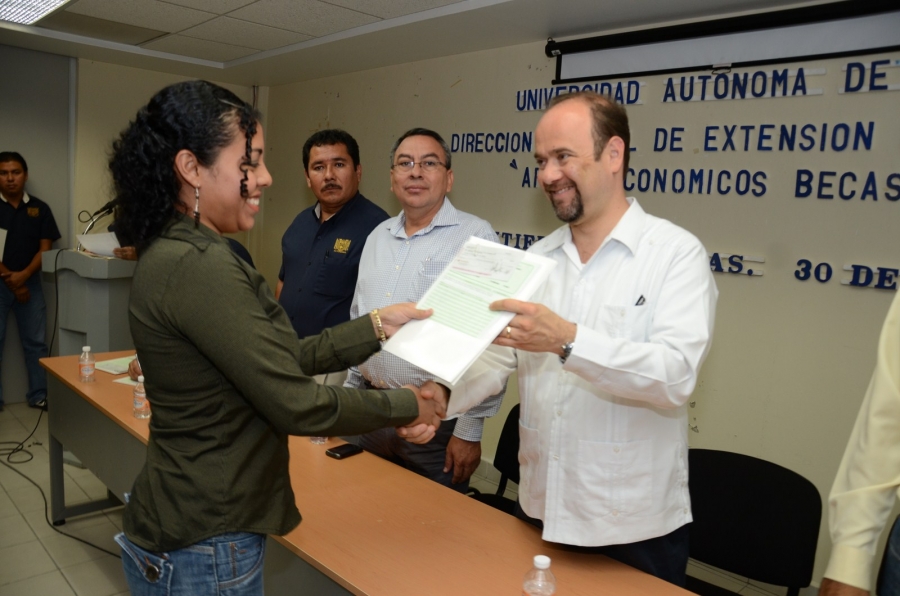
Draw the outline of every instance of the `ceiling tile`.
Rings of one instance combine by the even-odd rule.
[[[87,16],[63,11],[57,11],[35,24],[38,27],[92,38],[133,45],[137,45],[167,34],[165,32]]]
[[[257,1],[255,0],[162,0],[165,2],[181,6],[217,14],[222,15]]]
[[[259,0],[259,2],[230,13],[231,17],[302,33],[315,37],[319,37],[379,21],[379,18],[315,0]]]
[[[180,35],[191,37],[263,50],[275,49],[310,39],[307,35],[227,17],[220,17],[197,26],[180,32]]]
[[[143,48],[212,61],[225,62],[247,56],[256,53],[256,49],[226,44],[178,35],[171,35],[142,45]]]
[[[128,24],[134,26],[148,28],[168,32],[175,32],[202,23],[216,16],[213,14],[154,0],[77,0],[79,1],[67,7],[66,11]]]
[[[394,18],[464,1],[462,0],[323,0],[328,3],[385,19]]]

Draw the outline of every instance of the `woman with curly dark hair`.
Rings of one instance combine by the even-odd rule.
[[[229,91],[202,80],[174,84],[156,94],[115,142],[110,163],[119,210],[118,224],[137,247],[138,259],[131,292],[130,327],[144,373],[152,413],[146,463],[135,482],[123,516],[124,532],[117,537],[131,594],[261,594],[265,534],[284,535],[300,522],[288,472],[288,434],[325,435],[356,434],[382,427],[415,424],[437,425],[446,405],[433,387],[360,391],[317,384],[309,375],[338,371],[361,362],[380,348],[380,342],[410,319],[429,315],[410,304],[396,305],[299,341],[285,312],[275,300],[263,277],[233,253],[220,234],[252,228],[262,192],[272,181],[263,159],[263,133],[257,111]]]

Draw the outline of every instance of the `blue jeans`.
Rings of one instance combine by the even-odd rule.
[[[889,538],[887,542],[878,577],[876,593],[880,596],[895,596],[900,594],[900,517],[898,517],[891,529]]]
[[[687,524],[666,535],[634,543],[592,547],[568,546],[569,550],[592,554],[602,554],[680,587],[684,587],[686,580],[686,571],[689,555],[689,525]],[[516,517],[543,530],[543,522],[526,514],[517,500],[515,512]]]
[[[17,302],[14,293],[7,288],[5,284],[0,283],[0,365],[2,365],[2,353],[5,342],[6,326],[10,310],[14,313],[23,349],[25,364],[28,376],[28,390],[26,397],[29,404],[34,405],[47,397],[47,382],[46,371],[39,365],[39,359],[48,356],[48,349],[46,343],[46,308],[42,289],[40,273],[36,273],[29,278],[25,285],[30,293],[30,299],[24,305]],[[2,384],[0,384],[0,404],[4,403],[2,392]]]
[[[241,532],[218,535],[181,549],[162,553],[149,552],[134,544],[122,532],[114,538],[121,547],[123,567],[132,596],[263,596],[263,569],[266,535]]]

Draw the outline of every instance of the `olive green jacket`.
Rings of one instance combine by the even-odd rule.
[[[381,348],[367,316],[299,341],[288,318],[261,275],[233,253],[222,237],[180,215],[140,257],[133,279],[130,307],[130,327],[144,373],[152,413],[146,464],[135,482],[124,516],[124,531],[132,542],[154,553],[178,549],[219,534],[240,531],[281,535],[293,529],[301,519],[288,476],[288,434],[327,436],[358,433],[410,423],[418,414],[415,396],[410,390],[356,390],[317,384],[309,375],[339,371],[361,362]]]

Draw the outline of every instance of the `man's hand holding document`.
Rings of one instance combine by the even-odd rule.
[[[95,255],[111,258],[115,256],[113,250],[121,247],[114,233],[108,232],[106,233],[84,234],[77,235],[77,239],[84,249]]]
[[[471,237],[450,264],[432,285],[417,306],[422,309],[434,309],[434,314],[428,319],[409,322],[385,344],[385,350],[453,384],[457,382],[469,367],[501,332],[512,318],[515,313],[490,311],[489,306],[494,301],[509,298],[526,301],[546,280],[556,263],[550,259],[477,238]]]

